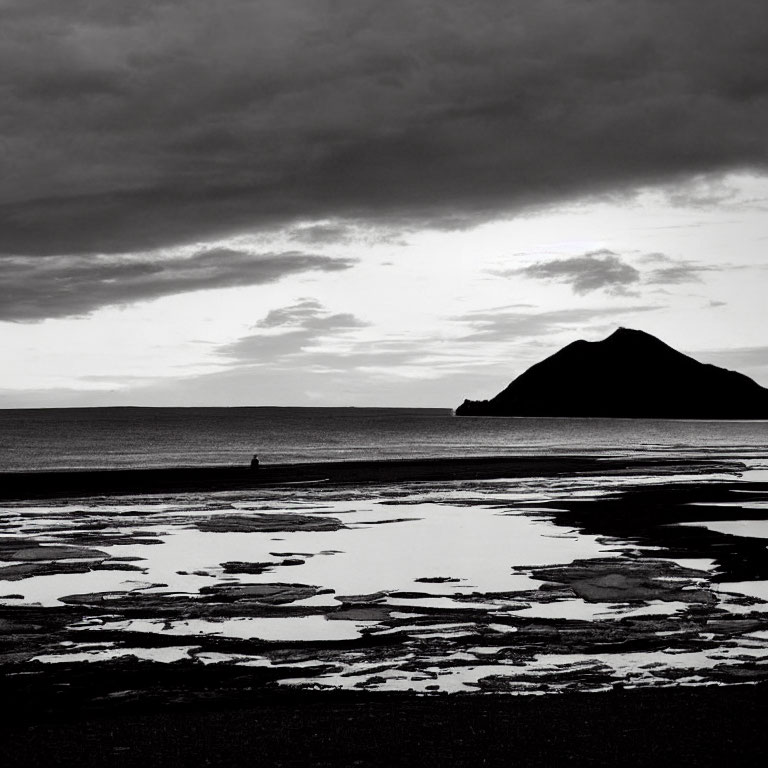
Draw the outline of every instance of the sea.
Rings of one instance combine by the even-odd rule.
[[[113,407],[109,408],[27,409],[0,410],[0,471],[21,471],[223,465],[246,464],[255,453],[263,464],[432,457],[556,455],[707,457],[757,461],[768,459],[768,422],[625,419],[456,417],[449,408],[333,408],[289,407],[176,408]]]

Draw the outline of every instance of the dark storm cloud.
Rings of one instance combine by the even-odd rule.
[[[353,239],[353,231],[348,227],[337,224],[316,224],[307,226],[298,227],[291,232],[291,239],[300,242],[316,245],[346,243]]]
[[[353,261],[297,252],[257,254],[225,249],[209,249],[183,259],[132,258],[40,257],[0,257],[0,320],[27,321],[83,314],[98,308],[193,291],[270,283],[289,275],[313,271],[336,271],[351,268]]]
[[[552,202],[573,195],[621,191],[639,183],[674,181],[725,169],[765,168],[768,131],[768,3],[746,0],[736,6],[716,0],[629,3],[619,0],[442,1],[314,0],[247,2],[243,0],[141,0],[94,3],[89,0],[6,0],[0,7],[0,135],[4,167],[0,183],[0,252],[22,255],[128,252],[184,243],[313,218],[458,226],[522,206]]]
[[[639,305],[625,307],[577,308],[537,312],[521,312],[517,306],[472,312],[452,319],[470,326],[471,332],[458,340],[467,342],[507,341],[516,341],[522,338],[542,336],[590,324],[601,323],[623,317],[631,318],[634,314],[658,310],[658,306]]]
[[[628,286],[640,281],[640,272],[611,251],[601,250],[578,256],[536,263],[520,269],[505,272],[506,275],[521,275],[532,278],[552,280],[569,284],[575,293],[581,294],[600,289],[613,293],[624,293]]]

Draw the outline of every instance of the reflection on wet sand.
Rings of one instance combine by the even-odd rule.
[[[0,510],[0,552],[1,656],[7,676],[49,674],[55,669],[145,662],[184,665],[191,670],[239,667],[253,670],[257,684],[384,690],[528,692],[750,681],[768,677],[768,484],[762,476],[728,473],[719,464],[713,473],[646,475],[639,473],[388,484],[363,487],[275,488],[223,493],[197,493],[40,503],[8,502]]]

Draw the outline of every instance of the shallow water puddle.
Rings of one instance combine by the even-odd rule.
[[[768,538],[768,520],[731,520],[727,521],[714,521],[683,523],[679,524],[686,526],[702,527],[712,531],[728,535],[739,536],[754,538]],[[737,505],[743,508],[759,508],[768,510],[768,505],[761,507],[750,507],[749,504]]]
[[[120,622],[106,622],[99,627],[89,626],[85,628],[90,632],[101,630],[107,632],[120,631],[130,633],[160,633],[172,636],[186,636],[203,635],[233,638],[291,642],[296,641],[339,641],[359,638],[362,628],[374,626],[376,622],[328,621],[322,616],[307,616],[305,617],[275,618],[250,617],[215,620],[190,620],[174,621],[136,620]]]
[[[136,497],[49,506],[16,504],[0,509],[4,521],[0,552],[32,547],[31,562],[41,563],[39,546],[78,546],[98,551],[80,565],[67,558],[51,559],[49,575],[32,569],[0,587],[9,635],[21,658],[78,663],[136,658],[158,662],[225,663],[292,671],[283,684],[383,690],[527,692],[576,688],[599,689],[613,684],[648,685],[759,678],[768,652],[768,581],[729,578],[721,544],[729,540],[739,563],[738,540],[768,538],[768,521],[719,521],[632,528],[625,520],[613,531],[621,493],[658,495],[659,484],[685,479],[696,493],[720,476],[660,476],[526,478],[486,482],[421,483],[348,489],[308,488],[165,496],[152,502]],[[705,529],[709,538],[675,538],[669,531]],[[768,507],[760,497],[749,500],[750,510]],[[5,560],[0,567],[24,563],[20,560]],[[82,572],[59,572],[77,566]]]

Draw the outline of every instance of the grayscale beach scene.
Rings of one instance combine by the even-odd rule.
[[[763,767],[768,753],[768,215],[768,3],[706,0],[216,0],[0,0],[0,617],[0,768],[323,768],[623,766]]]

